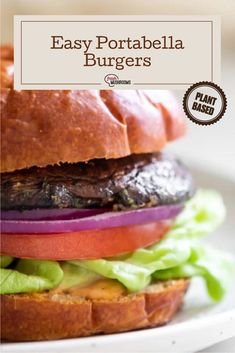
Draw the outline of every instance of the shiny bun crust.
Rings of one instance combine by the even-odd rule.
[[[1,316],[2,322],[1,335],[2,339],[13,341],[48,340],[86,336],[102,333],[112,333],[126,331],[143,328],[159,326],[168,323],[181,306],[183,298],[189,284],[188,280],[180,279],[150,285],[147,289],[136,294],[127,294],[119,293],[119,289],[112,286],[102,283],[99,289],[89,288],[87,292],[89,296],[88,298],[83,288],[78,291],[66,291],[66,294],[60,294],[52,291],[47,293],[26,295],[2,295],[1,302]]]
[[[33,166],[43,167],[66,162],[73,163],[99,158],[119,158],[135,153],[147,153],[161,150],[168,141],[173,140],[184,134],[185,130],[185,124],[182,117],[182,113],[171,93],[167,91],[101,90],[82,90],[20,91],[13,90],[13,52],[11,47],[3,46],[1,50],[2,61],[1,74],[1,105],[2,149],[1,172],[8,172]]]

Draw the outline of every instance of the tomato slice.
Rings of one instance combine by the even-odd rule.
[[[139,248],[146,247],[154,243],[159,242],[170,226],[170,221],[160,221],[158,222],[124,227],[120,227],[105,229],[90,230],[68,233],[46,234],[12,234],[2,233],[1,238],[1,253],[5,255],[21,258],[50,259],[57,260],[82,259],[90,259],[114,256],[134,251]]]

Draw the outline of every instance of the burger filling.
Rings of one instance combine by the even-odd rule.
[[[46,168],[32,168],[11,173],[4,173],[2,176],[1,206],[3,210],[22,210],[44,208],[92,208],[107,207],[117,210],[124,210],[161,205],[182,203],[189,199],[194,193],[194,186],[191,175],[182,163],[176,159],[163,153],[152,154],[132,155],[126,158],[106,160],[93,160],[86,163],[72,164],[64,164],[60,166],[49,166]]]
[[[87,293],[86,288],[99,288],[100,283],[110,283],[123,291],[133,293],[144,290],[151,284],[182,278],[201,277],[205,280],[209,295],[215,300],[220,300],[228,289],[234,269],[234,260],[226,253],[220,252],[201,242],[201,238],[214,231],[225,219],[225,207],[219,194],[214,191],[198,190],[195,194],[195,187],[191,176],[181,162],[165,154],[155,154],[135,155],[115,160],[94,160],[87,163],[69,164],[44,168],[35,168],[3,174],[1,184],[2,227],[3,231],[1,265],[1,294],[31,293],[52,290],[66,291],[81,288],[80,293]],[[62,258],[59,249],[66,244],[66,239],[70,248]],[[51,210],[57,210],[57,218],[48,220],[45,214],[50,214]],[[51,256],[44,256],[55,239],[58,245],[51,249]],[[121,251],[118,239],[122,241],[128,251]],[[95,258],[83,255],[93,251],[97,250]],[[80,209],[89,213],[88,217],[84,214],[74,212]],[[22,256],[25,250],[22,246],[31,249],[26,256]],[[42,212],[39,220],[35,211]],[[10,252],[7,244],[12,246]],[[99,238],[99,243],[95,242]]]

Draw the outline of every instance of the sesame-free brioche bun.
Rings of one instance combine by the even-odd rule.
[[[3,46],[1,50],[2,57],[1,78],[1,105],[2,149],[1,172],[9,172],[19,169],[28,168],[34,166],[42,167],[66,162],[73,163],[99,158],[119,158],[135,153],[148,153],[161,150],[167,142],[176,139],[185,133],[185,124],[182,116],[182,112],[171,93],[167,91],[101,90],[31,90],[17,91],[13,89],[13,52],[11,47]]]
[[[143,328],[159,326],[169,322],[182,305],[183,298],[189,284],[188,280],[182,279],[156,283],[149,286],[141,292],[133,294],[128,294],[126,290],[121,284],[116,281],[104,279],[84,288],[61,291],[56,290],[42,293],[28,294],[1,295],[1,316],[3,324],[1,330],[1,335],[2,339],[13,341],[48,340],[86,336],[102,333],[112,333],[126,331]]]

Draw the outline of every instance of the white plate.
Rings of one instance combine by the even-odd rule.
[[[40,352],[49,353],[72,352],[87,353],[106,353],[110,352],[114,353],[135,352],[157,353],[168,352],[195,352],[208,347],[216,343],[235,336],[235,277],[234,280],[234,286],[226,299],[222,302],[216,305],[209,301],[203,290],[203,283],[198,279],[194,280],[186,297],[185,304],[181,311],[169,325],[163,327],[118,334],[75,339],[70,339],[57,341],[41,342],[19,343],[6,343],[2,344],[2,352],[10,352],[35,353]],[[228,250],[235,254],[235,236],[234,232],[235,226],[234,208],[235,194],[235,182],[200,170],[194,170],[194,175],[198,185],[219,190],[223,195],[228,211],[227,219],[224,225],[214,234],[208,240],[221,249]]]

